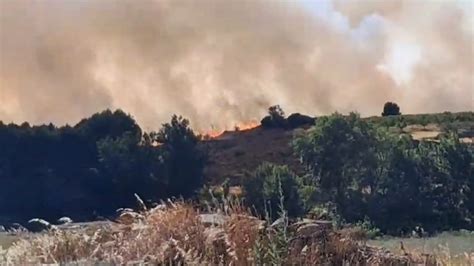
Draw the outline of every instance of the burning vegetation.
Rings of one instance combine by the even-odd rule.
[[[238,123],[235,125],[233,129],[218,130],[214,129],[209,130],[202,133],[201,134],[203,140],[216,139],[218,138],[225,133],[231,131],[239,132],[240,131],[245,131],[253,129],[261,125],[256,121],[247,121],[249,122],[244,122]]]

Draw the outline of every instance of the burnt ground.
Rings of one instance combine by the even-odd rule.
[[[216,138],[201,142],[200,147],[208,153],[208,161],[205,168],[204,173],[208,184],[215,185],[221,184],[227,177],[233,185],[239,184],[243,177],[254,171],[258,166],[264,162],[268,162],[283,165],[287,165],[293,171],[298,174],[302,173],[303,169],[299,162],[298,157],[293,154],[291,143],[294,135],[304,129],[289,130],[279,129],[264,129],[260,126],[255,128],[241,131],[227,131]]]

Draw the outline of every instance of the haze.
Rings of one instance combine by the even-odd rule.
[[[12,122],[72,124],[84,117],[107,108],[120,108],[132,114],[145,129],[156,129],[174,113],[188,117],[196,129],[230,128],[239,123],[260,119],[269,105],[280,104],[287,113],[296,112],[316,115],[357,110],[363,115],[379,115],[385,101],[396,101],[405,113],[418,113],[473,110],[474,67],[473,46],[473,5],[471,1],[320,1],[316,2],[294,1],[213,0],[191,1],[113,0],[55,1],[51,0],[35,1],[1,0],[0,5],[0,121]]]

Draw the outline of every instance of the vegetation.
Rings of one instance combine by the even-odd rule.
[[[303,126],[314,125],[315,123],[315,118],[313,118],[309,116],[300,114],[301,113],[294,113],[289,116],[288,116],[287,120],[289,128],[297,128]]]
[[[314,222],[281,223],[273,226],[267,221],[254,218],[238,204],[230,205],[220,211],[220,222],[210,224],[190,205],[180,202],[170,202],[155,208],[139,212],[129,211],[122,213],[121,217],[134,217],[129,219],[119,219],[119,223],[100,228],[85,230],[67,230],[55,229],[43,234],[35,235],[17,242],[5,252],[0,252],[0,264],[6,265],[72,264],[77,265],[105,264],[200,265],[329,265],[443,265],[444,260],[435,256],[425,256],[415,253],[396,255],[379,248],[370,247],[352,240],[346,231],[333,229]],[[467,255],[461,263],[473,263],[472,258]]]
[[[268,112],[268,116],[264,117],[261,121],[261,125],[266,128],[286,128],[287,126],[287,122],[285,118],[285,114],[281,107],[278,105],[273,106],[269,107]]]
[[[205,155],[197,147],[198,138],[189,127],[189,121],[181,117],[173,116],[171,122],[163,125],[162,129],[157,133],[152,133],[151,137],[154,142],[159,145],[160,157],[163,167],[163,179],[167,198],[168,197],[178,196],[191,197],[202,184],[203,180],[203,168],[205,161]]]
[[[471,133],[472,135],[472,127],[474,124],[474,112],[461,112],[457,113],[445,112],[444,113],[430,114],[409,114],[397,116],[376,117],[372,117],[363,119],[374,124],[378,126],[389,127],[398,127],[402,124],[402,128],[408,125],[423,125],[434,124],[439,126],[441,131],[456,131],[460,134]]]
[[[299,190],[297,176],[288,169],[288,167],[284,166],[273,165],[268,163],[263,163],[255,172],[251,177],[247,178],[243,186],[246,193],[245,197],[249,204],[254,206],[254,207],[260,215],[265,215],[265,212],[270,212],[270,216],[274,218],[278,216],[279,204],[282,197],[284,197],[283,206],[290,216],[295,217],[302,214],[302,204],[298,191]]]
[[[294,139],[292,146],[306,168],[306,174],[298,177],[292,173],[292,184],[283,188],[285,196],[295,198],[295,190],[301,204],[296,204],[301,208],[298,213],[304,212],[311,217],[334,220],[339,224],[361,225],[370,234],[386,233],[397,235],[410,235],[414,230],[417,235],[431,234],[445,230],[474,229],[474,175],[473,146],[459,141],[463,134],[472,135],[468,131],[470,122],[474,121],[474,116],[472,112],[454,114],[450,113],[362,119],[355,113],[345,116],[338,114],[318,118],[314,127]],[[279,186],[262,186],[266,179],[273,180],[276,173],[268,170],[266,175],[261,175],[262,169],[282,169],[265,163],[244,183],[245,198],[247,203],[261,213],[267,202],[277,202]],[[446,126],[437,141],[418,141],[402,131],[393,131],[387,121],[397,121],[397,126],[403,129],[409,124],[418,124],[424,127],[431,123],[455,123],[463,120],[465,126],[455,126],[459,130],[451,131]]]
[[[180,117],[173,116],[171,122],[164,125],[159,132],[143,133],[132,117],[119,110],[114,112],[108,110],[81,121],[75,126],[56,127],[51,124],[42,126],[31,126],[26,123],[19,126],[14,124],[6,125],[0,123],[0,197],[0,213],[15,221],[24,221],[34,217],[41,217],[53,220],[63,216],[69,216],[77,220],[97,219],[97,215],[106,215],[114,212],[118,207],[127,206],[134,202],[134,192],[149,200],[155,201],[161,198],[184,196],[189,198],[201,183],[205,156],[196,148],[197,138],[189,127],[188,121]]]
[[[448,260],[451,264],[445,263],[440,265],[472,265],[474,262],[474,247],[471,243],[474,243],[474,232],[463,231],[451,232],[444,232],[432,237],[416,238],[418,237],[382,237],[378,239],[368,241],[368,244],[371,245],[383,247],[395,253],[401,253],[400,244],[402,241],[404,248],[408,251],[414,251],[420,253],[436,254],[444,260]],[[469,264],[467,260],[470,256],[473,261]]]
[[[382,114],[382,116],[396,116],[401,115],[400,111],[400,107],[395,103],[391,102],[386,102],[388,103],[385,103]]]
[[[270,128],[277,125],[288,129],[301,123],[307,126],[314,124],[309,130],[300,130],[291,145],[301,162],[287,160],[277,165],[265,163],[243,180],[244,202],[261,216],[268,216],[269,220],[277,218],[281,204],[290,217],[304,216],[332,220],[339,224],[357,224],[371,232],[401,235],[410,234],[415,228],[432,233],[445,230],[474,229],[474,211],[473,146],[461,142],[459,138],[469,134],[474,117],[473,112],[369,118],[363,119],[354,113],[347,116],[336,114],[316,119],[298,114],[290,115],[287,119],[279,106],[269,108]],[[203,172],[206,162],[205,146],[198,147],[199,137],[194,134],[185,118],[175,116],[157,132],[143,132],[132,117],[119,110],[114,112],[108,110],[83,120],[74,126],[57,127],[53,125],[31,126],[26,123],[19,125],[0,123],[0,181],[0,212],[7,221],[20,222],[36,217],[52,220],[68,215],[75,220],[93,220],[114,214],[115,209],[133,204],[135,192],[145,198],[148,205],[161,199],[180,197],[196,199],[196,194],[206,182]],[[402,128],[417,123],[425,128],[432,123],[442,123],[445,132],[435,141],[416,141],[403,131],[393,130],[394,126]],[[292,156],[286,149],[272,150],[264,155],[277,157]],[[271,131],[282,144],[287,142],[291,132]],[[237,149],[233,154],[240,158],[252,155]],[[229,142],[220,142],[220,149],[227,149]],[[458,130],[450,132],[448,124],[455,125]],[[240,184],[238,180],[232,179],[232,185]]]
[[[428,142],[415,143],[409,136],[390,133],[384,128],[376,128],[353,113],[347,117],[337,114],[318,119],[316,126],[306,134],[296,138],[293,144],[296,152],[300,155],[309,172],[304,185],[312,187],[315,195],[308,197],[307,206],[315,206],[329,202],[334,203],[338,213],[348,222],[362,221],[367,218],[385,233],[400,234],[411,232],[413,228],[419,226],[431,232],[450,229],[473,228],[474,213],[472,209],[473,171],[473,156],[467,145],[461,144],[457,135],[452,133],[442,138],[440,143]]]
[[[298,113],[294,113],[289,116],[285,119],[285,113],[279,105],[275,105],[270,107],[268,111],[268,115],[261,120],[261,124],[263,128],[273,128],[292,129],[304,126],[314,125],[315,118]]]

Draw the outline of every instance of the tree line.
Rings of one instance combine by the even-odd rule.
[[[416,141],[408,134],[390,129],[400,121],[417,122],[420,117],[400,116],[400,109],[392,104],[386,104],[383,111],[388,117],[363,119],[355,113],[345,116],[338,114],[315,118],[297,114],[285,118],[283,110],[278,106],[270,107],[268,116],[262,120],[262,127],[290,129],[301,126],[309,129],[296,136],[290,144],[306,170],[305,174],[298,176],[290,171],[288,167],[264,163],[244,181],[243,202],[262,215],[277,214],[282,199],[290,216],[309,216],[320,219],[330,219],[344,223],[367,223],[386,233],[403,234],[416,227],[421,227],[430,232],[452,229],[474,229],[474,203],[473,146],[461,143],[457,132],[448,130],[438,141]],[[120,110],[114,111],[107,110],[82,120],[74,126],[57,127],[53,125],[31,126],[26,123],[20,125],[0,123],[0,219],[0,223],[5,223],[5,217],[15,222],[37,217],[53,220],[67,215],[76,220],[89,220],[114,214],[116,208],[133,206],[135,192],[150,203],[172,197],[193,198],[204,182],[203,170],[206,164],[206,154],[197,146],[200,139],[191,129],[188,120],[175,115],[156,132],[143,132],[132,117]],[[473,112],[456,114],[445,113],[428,118],[454,124],[458,121],[473,121]]]
[[[176,115],[157,132],[144,133],[132,117],[120,110],[114,111],[106,110],[81,121],[74,126],[55,127],[54,125],[31,126],[27,123],[19,125],[0,123],[0,216],[16,221],[21,221],[35,217],[54,219],[63,216],[69,216],[78,220],[88,220],[111,214],[116,208],[133,205],[135,193],[151,201],[169,197],[190,196],[202,182],[205,155],[197,149],[198,138],[189,127],[189,121]]]
[[[315,125],[306,133],[296,136],[291,145],[306,169],[306,174],[298,177],[286,167],[265,163],[252,175],[247,179],[244,185],[247,203],[256,207],[257,212],[263,213],[276,208],[282,194],[285,199],[285,207],[290,215],[297,216],[305,214],[318,218],[330,219],[346,223],[367,223],[385,233],[396,234],[405,234],[416,228],[422,228],[429,232],[457,229],[474,229],[474,176],[473,147],[460,142],[457,132],[450,132],[442,136],[439,142],[413,140],[409,134],[390,131],[388,127],[361,118],[355,113],[345,116],[336,113],[330,116],[317,118]]]

